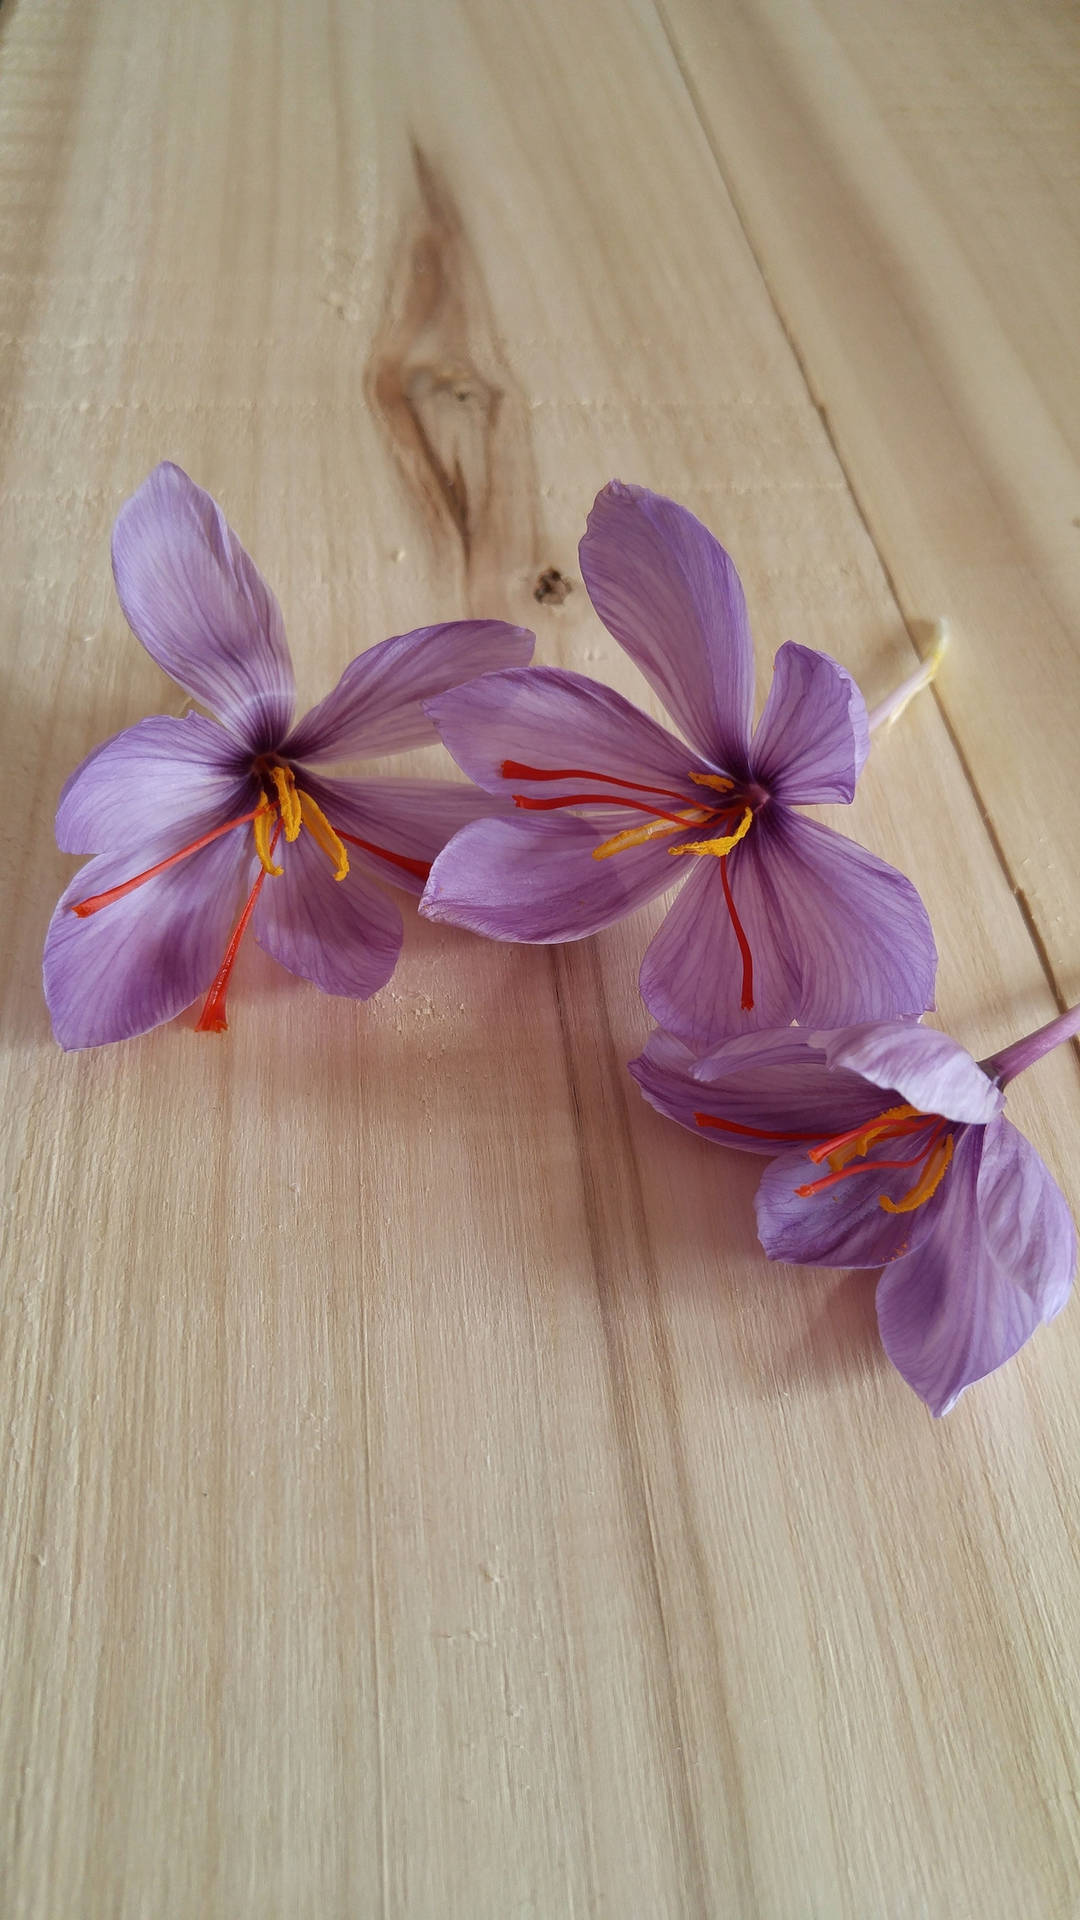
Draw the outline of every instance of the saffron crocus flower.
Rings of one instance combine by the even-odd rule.
[[[92,752],[63,787],[55,827],[62,850],[95,856],[67,888],[50,923],[44,954],[44,984],[56,1036],[64,1048],[82,1048],[137,1035],[171,1018],[206,991],[199,1031],[223,1030],[227,984],[245,930],[287,968],[329,993],[367,999],[390,979],[402,941],[401,914],[375,881],[422,893],[432,859],[455,829],[492,808],[491,798],[459,783],[397,779],[344,780],[318,772],[327,761],[392,753],[437,739],[423,702],[455,682],[530,658],[532,635],[497,621],[448,623],[389,639],[351,661],[333,692],[294,726],[294,677],[278,603],[211,498],[174,465],[162,463],[122,508],[113,531],[113,565],[118,594],[130,626],[157,663],[219,718],[154,716],[126,729]]]
[[[653,685],[690,745],[664,729],[616,692],[574,672],[541,668],[497,673],[436,697],[428,708],[458,765],[490,793],[510,795],[528,817],[481,820],[464,829],[436,860],[420,911],[497,939],[545,943],[579,939],[623,917],[682,878],[687,882],[645,955],[639,984],[657,1022],[698,1049],[753,1029],[918,1016],[932,1005],[937,955],[926,911],[910,881],[862,847],[795,810],[806,803],[851,801],[869,743],[865,701],[849,674],[830,657],[793,642],[780,648],[765,710],[752,734],[753,649],[741,584],[728,554],[692,513],[649,491],[612,482],[597,496],[580,549],[581,569],[594,609]]]
[[[656,1032],[630,1070],[652,1105],[681,1124],[725,1145],[773,1156],[758,1188],[758,1236],[770,1257],[802,1264],[885,1268],[876,1293],[882,1342],[891,1361],[936,1415],[948,1412],[963,1389],[1002,1365],[1067,1301],[1075,1263],[1075,1232],[1064,1198],[1038,1153],[1003,1114],[1003,1090],[1016,1075],[1080,1029],[1080,1006],[980,1064],[945,1034],[914,1024],[869,1024],[831,1033],[770,1032],[730,1042],[699,1061],[673,1037]]]

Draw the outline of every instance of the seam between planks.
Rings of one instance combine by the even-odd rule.
[[[916,657],[920,658],[912,621],[906,613],[890,566],[875,535],[859,489],[841,451],[824,402],[819,397],[804,355],[752,234],[748,216],[728,170],[662,0],[652,0],[660,29],[766,294],[816,412],[856,512],[878,560],[891,599]],[[1067,1003],[1025,893],[1017,880],[969,759],[962,746],[937,684],[929,687],[958,764],[972,797],[996,860],[1006,880],[1057,1010],[1065,1012]],[[1069,1043],[1076,1059],[1080,1062],[1080,1035]]]

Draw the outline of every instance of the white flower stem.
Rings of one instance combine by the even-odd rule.
[[[892,726],[915,696],[934,680],[949,643],[949,628],[944,618],[933,623],[933,639],[930,649],[918,668],[868,714],[868,725],[871,733],[881,726]]]

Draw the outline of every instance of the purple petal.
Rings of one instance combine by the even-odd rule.
[[[670,885],[673,877],[663,847],[651,842],[597,862],[592,851],[603,842],[604,832],[573,815],[551,817],[482,820],[461,830],[435,862],[420,908],[425,917],[462,926],[493,939],[543,944],[582,938],[627,915]]]
[[[792,1133],[809,1135],[811,1142],[822,1141],[875,1116],[882,1109],[879,1094],[856,1075],[827,1069],[821,1052],[802,1031],[791,1029],[757,1033],[729,1042],[702,1061],[670,1034],[654,1031],[643,1053],[628,1068],[648,1100],[660,1111],[715,1144],[763,1154],[790,1153]],[[731,1123],[731,1130],[700,1125],[699,1113]]]
[[[365,1000],[376,993],[391,979],[404,937],[401,916],[393,902],[352,866],[344,881],[335,881],[331,862],[305,830],[293,844],[278,843],[277,856],[283,875],[267,880],[260,892],[252,927],[260,945],[290,971],[310,981],[323,992]]]
[[[714,764],[739,776],[746,772],[754,689],[754,655],[745,601],[735,565],[717,540],[687,509],[645,489],[613,481],[597,495],[579,551],[582,574],[594,607],[608,629],[644,673],[687,738]]]
[[[291,721],[295,697],[293,674],[280,609],[268,586],[230,528],[215,501],[174,464],[162,462],[121,509],[113,530],[112,555],[117,591],[129,625],[158,664],[196,698],[210,706],[233,735],[254,754],[275,747]]]
[[[920,1024],[870,1024],[819,1037],[830,1065],[850,1069],[884,1090],[897,1092],[903,1100],[923,1112],[940,1114],[959,1123],[986,1124],[1001,1111],[1004,1097],[969,1053],[946,1035]]]
[[[250,849],[249,830],[236,830],[88,918],[78,918],[69,906],[100,893],[167,857],[177,846],[176,834],[142,846],[135,858],[131,852],[102,854],[83,867],[64,893],[49,925],[44,954],[44,986],[57,1040],[65,1049],[79,1049],[133,1037],[170,1020],[209,988],[220,966],[240,905],[241,885]]]
[[[385,640],[367,649],[347,666],[334,690],[300,720],[281,751],[293,759],[320,762],[348,757],[377,757],[437,741],[437,728],[424,710],[425,703],[455,686],[500,669],[528,664],[535,640],[530,631],[495,620],[441,623]]]
[[[795,1151],[774,1159],[763,1175],[756,1201],[759,1237],[768,1257],[796,1264],[851,1268],[876,1267],[897,1259],[922,1243],[947,1200],[959,1148],[937,1191],[921,1206],[908,1213],[891,1213],[879,1206],[882,1194],[898,1203],[917,1183],[921,1170],[919,1164],[893,1169],[882,1163],[892,1158],[913,1159],[932,1142],[933,1122],[898,1142],[881,1143],[859,1166],[858,1170],[817,1194],[801,1195],[797,1190],[828,1177],[830,1169]]]
[[[530,781],[520,775],[502,776],[504,760],[549,769],[584,769],[626,783],[675,788],[688,804],[701,805],[702,789],[690,782],[689,772],[704,765],[690,749],[618,693],[596,681],[568,670],[538,667],[492,674],[451,691],[429,703],[429,712],[451,754],[471,779],[492,793],[523,792],[552,799],[566,791],[578,792],[589,784],[573,772],[564,780]],[[617,789],[611,788],[611,804],[618,804]]]
[[[769,695],[751,745],[751,761],[755,777],[777,799],[789,805],[851,801],[868,750],[869,740],[865,699],[849,673],[826,654],[789,642],[778,651]]]
[[[1068,1297],[1075,1261],[1075,1232],[1063,1197],[1037,1153],[1007,1120],[1001,1119],[969,1133],[958,1146],[948,1177],[949,1201],[918,1250],[887,1269],[877,1288],[877,1309],[883,1343],[891,1361],[937,1416],[948,1411],[964,1388],[998,1368],[1022,1346],[1041,1321],[1051,1319]]]
[[[742,1009],[743,960],[725,898],[719,860],[713,856],[685,856],[671,865],[693,870],[645,954],[640,975],[641,996],[657,1023],[700,1052],[742,1032],[788,1026],[797,1011],[800,996],[798,968],[788,949],[787,933],[771,877],[768,839],[757,825],[727,859],[729,884],[753,957],[753,1008]]]
[[[209,825],[245,811],[249,790],[246,756],[238,756],[235,740],[213,721],[194,713],[182,719],[163,716],[148,718],[112,737],[93,751],[69,777],[61,793],[56,819],[56,840],[63,851],[80,854],[129,851],[144,847],[148,839],[183,828],[182,838],[194,838]]]
[[[772,938],[785,945],[802,978],[791,1015],[806,1026],[837,1028],[865,1021],[890,1021],[919,1016],[932,1006],[937,956],[929,920],[917,891],[902,874],[847,838],[784,807],[771,812],[768,822],[769,875],[777,912]]]
[[[692,1078],[697,1056],[674,1036],[657,1029],[651,1035],[641,1055],[628,1063],[628,1070],[646,1099],[658,1112],[672,1119],[700,1137],[702,1133],[695,1116],[703,1107],[706,1091]]]
[[[368,842],[367,850],[348,845],[349,862],[379,879],[418,896],[423,893],[428,874],[411,871],[388,856],[396,854],[428,869],[455,833],[473,821],[507,811],[510,803],[497,800],[472,783],[388,778],[354,781],[302,775],[302,783],[338,831]],[[385,848],[386,858],[375,851]]]

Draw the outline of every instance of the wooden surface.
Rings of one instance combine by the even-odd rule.
[[[51,818],[63,776],[106,733],[183,701],[129,636],[111,590],[107,534],[117,507],[159,457],[174,457],[216,494],[283,601],[303,700],[319,697],[353,651],[421,621],[483,611],[535,626],[540,660],[580,667],[644,697],[576,579],[575,547],[593,491],[613,474],[667,491],[701,513],[737,557],[755,619],[761,674],[785,637],[834,651],[877,699],[912,665],[927,619],[950,617],[956,641],[938,688],[875,745],[850,828],[917,880],[940,937],[940,1019],[978,1052],[1080,998],[1076,642],[1080,604],[1077,18],[1048,0],[661,0],[397,0],[385,7],[332,0],[11,0],[0,15],[0,736],[3,740],[0,1913],[21,1920],[79,1917],[697,1920],[1040,1920],[1080,1912],[1076,1529],[1080,1307],[936,1424],[879,1355],[871,1278],[768,1267],[752,1236],[753,1164],[692,1140],[645,1108],[622,1066],[646,1034],[635,968],[659,909],[561,952],[497,947],[409,919],[393,985],[365,1009],[328,1000],[246,951],[221,1041],[175,1026],[118,1049],[64,1057],[52,1042],[38,984],[41,937],[72,862],[55,852]],[[1080,1203],[1080,1073],[1066,1048],[1016,1087],[1010,1108]],[[575,583],[561,606],[533,598],[547,567]]]

